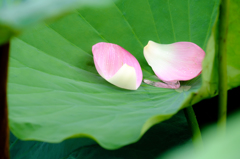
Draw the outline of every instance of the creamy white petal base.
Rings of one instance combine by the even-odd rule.
[[[137,88],[136,83],[137,79],[136,74],[134,67],[132,67],[126,64],[124,64],[117,72],[114,76],[108,79],[105,78],[106,80],[112,84],[117,86],[121,88],[133,90],[136,90]]]

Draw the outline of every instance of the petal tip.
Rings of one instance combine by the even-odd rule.
[[[147,44],[144,48],[145,49],[146,49],[155,42],[151,41],[150,39]]]

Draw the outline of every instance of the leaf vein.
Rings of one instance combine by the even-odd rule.
[[[205,40],[204,41],[203,49],[205,49],[207,41],[207,39],[211,29],[211,25],[213,17],[214,10],[216,6],[217,2],[216,0],[215,1],[215,2],[211,15],[210,19],[211,18],[209,22],[209,26],[208,29]]]
[[[107,42],[109,41],[105,39],[99,32],[100,31],[95,30],[97,29],[91,25],[90,22],[89,23],[77,9],[77,14],[91,27],[102,39],[106,42]]]
[[[144,47],[142,43],[139,39],[135,32],[134,31],[134,30],[126,18],[122,12],[115,3],[114,3],[119,12],[121,13],[124,19],[128,25],[133,34],[141,46],[142,47]]]
[[[191,43],[191,34],[190,21],[190,9],[189,0],[188,1],[188,15],[189,29],[189,40]]]
[[[149,0],[147,0],[151,13],[154,25],[155,30],[160,44],[161,42],[161,40],[160,40],[159,36],[156,25],[155,19],[153,15],[151,6],[150,5]]]
[[[170,16],[171,24],[173,32],[174,38],[175,43],[176,42],[175,31],[174,29],[172,17],[170,7],[169,0],[168,1],[168,8]]]
[[[78,47],[80,46],[77,46],[67,39],[62,35],[54,29],[47,24],[45,23],[46,26],[60,36],[74,46],[80,49],[81,51],[90,56],[92,56],[92,55],[83,50],[82,49],[82,48]]]

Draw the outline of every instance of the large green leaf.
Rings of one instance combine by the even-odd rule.
[[[145,0],[133,1],[124,0],[113,3],[110,7],[101,9],[85,8],[77,10],[53,23],[47,23],[36,26],[18,38],[13,39],[11,45],[10,73],[8,91],[10,115],[10,127],[13,133],[21,139],[28,140],[32,139],[51,142],[59,142],[67,138],[78,137],[88,137],[93,139],[106,149],[114,149],[136,141],[153,125],[169,118],[183,108],[213,94],[206,91],[198,93],[198,98],[194,97],[201,86],[201,76],[181,84],[191,86],[189,90],[176,91],[171,89],[157,88],[143,83],[137,91],[124,90],[111,85],[99,76],[94,66],[91,48],[97,42],[104,41],[118,44],[128,50],[138,59],[143,70],[144,78],[151,78],[154,74],[143,57],[143,47],[150,40],[162,43],[170,43],[178,41],[192,41],[205,49],[208,43],[208,48],[214,47],[213,43],[208,40],[218,12],[219,0],[181,0]]]
[[[33,24],[40,21],[58,16],[63,14],[69,11],[77,6],[85,7],[94,6],[96,7],[108,5],[109,1],[110,0],[100,0],[102,1],[96,0],[1,0],[0,3],[0,44],[1,44],[9,40],[9,39],[12,35],[17,34],[23,29]]]
[[[35,141],[22,141],[17,138],[12,134],[10,136],[10,149],[11,159],[100,159],[98,158],[107,159],[115,159],[119,158],[130,159],[153,159],[167,150],[177,145],[181,145],[190,139],[191,134],[185,117],[183,112],[181,111],[170,119],[154,126],[137,142],[133,144],[123,147],[117,150],[108,150],[104,149],[91,139],[83,138],[69,139],[57,144]]]

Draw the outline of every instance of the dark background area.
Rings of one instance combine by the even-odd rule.
[[[206,99],[194,105],[193,108],[195,112],[200,128],[201,129],[205,128],[210,125],[216,123],[218,118],[218,96],[215,96],[215,97],[208,99]],[[240,94],[240,87],[236,87],[228,91],[227,111],[227,115],[229,116],[235,112],[238,111],[240,111],[240,105],[238,102],[238,101],[240,98],[236,95]]]

